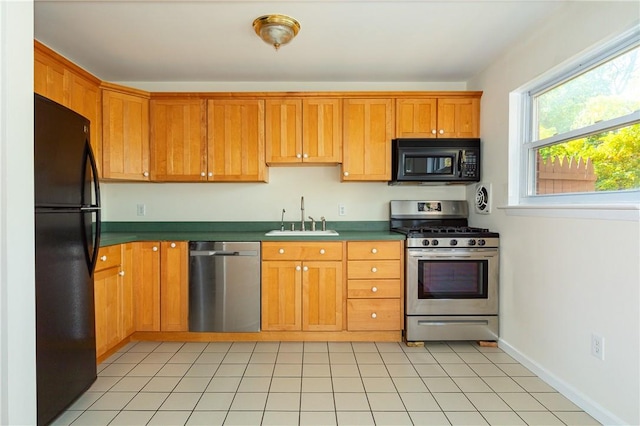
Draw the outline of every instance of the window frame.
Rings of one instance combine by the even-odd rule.
[[[624,116],[596,123],[586,127],[546,138],[532,141],[532,127],[537,124],[534,108],[535,96],[565,82],[594,68],[628,50],[640,46],[640,25],[635,27],[612,40],[595,47],[563,63],[523,86],[510,93],[509,104],[509,137],[510,155],[508,208],[517,209],[533,208],[539,212],[543,208],[568,210],[589,209],[600,211],[607,210],[637,210],[632,216],[637,218],[640,207],[640,190],[607,191],[540,195],[534,194],[536,174],[534,149],[635,124],[640,122],[640,109]]]

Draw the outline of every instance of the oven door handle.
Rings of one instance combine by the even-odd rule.
[[[434,254],[432,253],[426,256],[422,254],[409,254],[409,256],[418,260],[444,259],[453,259],[451,260],[460,259],[489,259],[495,256],[495,254],[471,254],[467,255],[463,254],[459,254],[453,255],[444,253],[442,254]]]

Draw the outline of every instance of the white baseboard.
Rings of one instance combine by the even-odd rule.
[[[508,354],[534,373],[540,378],[559,392],[595,419],[604,425],[627,425],[630,423],[624,421],[606,409],[596,402],[589,398],[569,384],[560,379],[539,364],[529,358],[503,339],[499,339],[499,347]]]

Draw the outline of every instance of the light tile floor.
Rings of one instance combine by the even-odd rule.
[[[591,425],[599,423],[500,349],[480,347],[473,342],[427,343],[425,347],[409,347],[400,343],[344,342],[217,342],[205,343],[154,342],[133,342],[98,366],[98,378],[94,385],[55,421],[56,425],[409,425]]]

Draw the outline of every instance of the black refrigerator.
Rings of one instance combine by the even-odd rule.
[[[96,380],[95,317],[93,275],[99,246],[100,226],[100,199],[97,170],[89,139],[89,120],[63,106],[36,94],[34,102],[34,142],[36,329],[37,421],[39,425],[47,424],[63,411]]]

